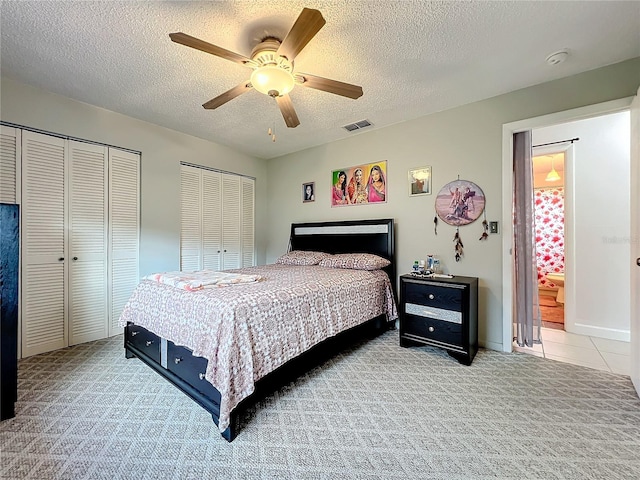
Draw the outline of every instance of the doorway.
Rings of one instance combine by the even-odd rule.
[[[566,244],[565,297],[566,332],[545,328],[542,335],[543,344],[533,349],[535,354],[556,360],[568,359],[570,362],[623,374],[629,375],[629,325],[625,328],[618,325],[611,328],[607,325],[591,324],[585,320],[584,309],[589,307],[589,294],[585,298],[584,291],[594,286],[587,283],[581,287],[580,305],[576,306],[577,274],[584,284],[586,268],[599,269],[598,259],[607,257],[595,254],[589,262],[585,262],[585,240],[596,240],[601,243],[606,242],[608,232],[594,230],[590,236],[578,228],[580,242],[577,251],[571,249],[575,246],[576,225],[572,223],[572,211],[576,197],[584,194],[584,178],[578,175],[579,183],[576,193],[576,172],[572,171],[573,152],[567,147],[566,154],[566,206],[571,214],[567,218]],[[621,100],[513,123],[503,126],[503,191],[510,192],[513,188],[511,175],[512,167],[511,143],[513,133],[525,130],[533,130],[533,144],[547,143],[535,135],[539,131],[545,133],[563,124],[600,117],[607,114],[628,111],[631,98]],[[512,256],[506,256],[503,265],[503,302],[504,306],[503,341],[504,351],[512,351],[512,334]],[[504,195],[503,200],[504,225],[511,225],[511,195]],[[608,168],[606,155],[602,155],[597,169],[591,169],[594,176],[604,180],[603,169]],[[510,252],[513,234],[505,227],[503,239],[503,251]],[[604,308],[607,285],[593,290],[599,295],[597,308]],[[622,278],[616,287],[620,290],[629,285],[630,280]],[[630,253],[626,251],[622,260],[627,269]],[[534,155],[550,155],[557,152],[549,151],[539,152],[534,149]],[[582,354],[581,358],[570,358],[574,352]],[[623,303],[630,307],[631,300],[627,297]],[[607,192],[607,188],[602,186],[597,191]],[[623,204],[630,204],[628,194]],[[630,316],[627,312],[623,317],[628,321]],[[628,178],[628,173],[623,177],[618,176],[613,178]],[[612,217],[610,212],[602,217]],[[623,213],[622,218],[628,215]]]
[[[538,154],[540,147],[533,146],[533,190],[536,254],[537,280],[540,313],[543,327],[553,329],[564,330],[564,319],[565,289],[564,285],[565,265],[565,184],[565,151],[556,151],[545,154]]]

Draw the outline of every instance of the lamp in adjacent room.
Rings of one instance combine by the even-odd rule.
[[[547,175],[545,179],[548,182],[555,182],[561,180],[561,178],[557,171],[555,170],[554,165],[554,157],[550,155],[551,159],[551,169],[549,173]]]

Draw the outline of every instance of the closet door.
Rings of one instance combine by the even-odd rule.
[[[185,271],[194,271],[203,269],[202,250],[202,178],[201,174],[202,170],[192,167],[181,165],[181,216],[180,261],[180,270]]]
[[[222,179],[222,248],[223,252],[221,270],[232,269],[241,267],[241,189],[239,176],[223,174]]]
[[[222,265],[221,261],[222,257],[222,233],[220,228],[222,215],[222,175],[216,172],[205,170],[201,170],[202,180],[202,224],[203,240],[202,244],[203,248],[203,268],[217,271],[222,269]]]
[[[255,265],[255,253],[254,210],[255,188],[255,181],[251,179],[241,178],[242,200],[242,229],[241,233],[242,243],[242,267],[246,267]]]
[[[107,281],[107,147],[73,141],[68,141],[69,196],[68,249],[69,280],[68,284],[69,332],[69,346],[107,337],[108,333]]]
[[[65,245],[66,195],[65,168],[66,159],[65,140],[27,131],[22,131],[22,232],[21,247],[22,255],[21,282],[22,356],[25,357],[61,348],[67,346],[65,281],[68,263]]]
[[[139,209],[140,199],[140,155],[116,149],[109,148],[109,280],[108,284],[109,298],[109,337],[122,333],[122,329],[118,324],[119,317],[125,304],[139,280],[139,245],[140,213]]]
[[[19,191],[20,182],[19,177],[19,160],[21,156],[21,146],[20,142],[21,136],[21,131],[12,127],[0,126],[0,203],[9,203],[7,204],[19,203],[20,198]]]

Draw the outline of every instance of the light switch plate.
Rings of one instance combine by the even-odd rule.
[[[490,233],[495,234],[499,233],[498,232],[498,222],[496,221],[490,221],[489,224]]]

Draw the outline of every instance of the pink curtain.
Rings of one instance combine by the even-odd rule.
[[[544,187],[535,189],[534,193],[535,215],[536,254],[538,278],[538,285],[542,287],[553,288],[557,286],[545,276],[549,273],[555,273],[564,272],[564,187]]]

